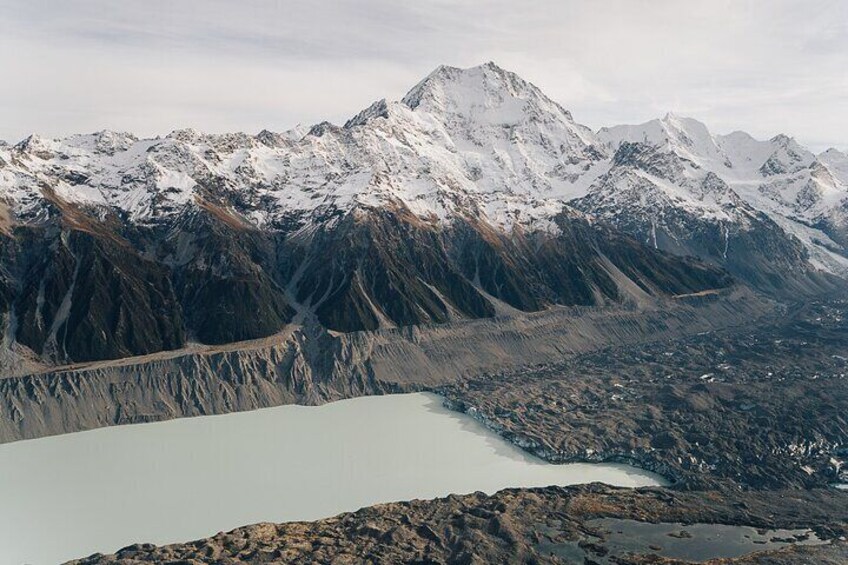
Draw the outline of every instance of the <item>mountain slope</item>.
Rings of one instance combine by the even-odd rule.
[[[807,251],[801,243],[786,233],[766,214],[757,210],[740,197],[725,181],[712,171],[706,171],[690,159],[668,147],[648,141],[636,142],[622,141],[613,156],[611,168],[590,187],[587,196],[574,200],[570,204],[625,231],[650,246],[677,254],[697,256],[728,269],[732,274],[762,290],[777,293],[828,287],[828,279],[811,271]]]
[[[602,129],[598,135],[609,152],[634,144],[665,162],[665,168],[653,168],[638,160],[629,167],[629,173],[652,176],[647,184],[661,185],[674,195],[676,213],[686,213],[694,221],[716,224],[723,220],[729,234],[742,232],[756,235],[753,241],[727,245],[727,255],[713,238],[713,246],[722,249],[704,254],[757,286],[770,290],[774,285],[762,286],[762,281],[746,275],[734,267],[733,262],[744,265],[756,257],[736,257],[735,249],[747,254],[758,253],[774,264],[773,272],[801,274],[783,283],[792,288],[805,285],[810,277],[800,272],[818,270],[843,276],[848,275],[848,253],[844,245],[845,206],[848,201],[848,179],[842,154],[834,149],[816,157],[788,136],[779,135],[767,141],[758,141],[742,131],[715,137],[699,121],[670,114],[663,118],[638,125]],[[613,195],[609,195],[609,180],[589,190],[590,202],[584,202],[580,208],[589,211],[613,205]],[[626,205],[617,194],[618,203],[646,213],[645,204],[631,197]],[[718,201],[704,193],[704,184],[722,192],[724,200]],[[656,212],[647,214],[655,223],[664,224]],[[651,222],[646,220],[639,225],[643,233]],[[752,211],[761,215],[752,226]],[[772,242],[764,248],[756,248],[755,243]],[[768,265],[758,264],[756,270],[767,269]],[[630,183],[622,181],[620,186],[626,189]]]
[[[839,273],[844,261],[844,156],[834,151],[817,159],[783,138],[760,143],[741,134],[713,136],[696,121],[677,117],[593,133],[531,84],[491,63],[469,69],[439,67],[398,102],[377,101],[339,127],[329,123],[283,133],[208,135],[179,129],[163,138],[139,139],[127,133],[103,132],[54,140],[33,136],[13,146],[0,144],[0,313],[4,318],[4,358],[57,363],[130,355],[180,347],[192,341],[223,343],[270,335],[290,323],[317,321],[333,331],[356,331],[535,311],[555,305],[639,304],[657,297],[695,293],[733,284],[723,268],[766,292],[827,286],[817,268]]]

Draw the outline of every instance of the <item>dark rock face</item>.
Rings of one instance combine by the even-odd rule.
[[[402,210],[376,210],[344,217],[336,228],[323,230],[305,242],[294,239],[286,245],[286,255],[295,259],[290,263],[303,265],[302,273],[296,281],[299,302],[314,306],[318,319],[328,328],[341,331],[374,330],[384,322],[400,326],[428,323],[441,323],[457,316],[472,318],[486,317],[494,314],[493,308],[449,260],[439,232]]]
[[[4,246],[3,263],[12,281],[4,285],[15,313],[15,338],[45,360],[62,363],[127,357],[183,347],[188,333],[206,343],[222,343],[262,337],[280,330],[294,314],[278,284],[254,261],[262,252],[252,234],[242,234],[203,212],[176,230],[147,230],[131,226],[112,216],[103,221],[63,202],[55,217],[43,226],[15,228],[14,237]]]
[[[569,203],[576,208],[601,219],[606,223],[651,247],[684,257],[694,257],[727,270],[733,276],[759,290],[780,298],[793,297],[799,293],[812,294],[828,291],[843,284],[834,277],[811,270],[807,251],[802,243],[782,230],[771,218],[747,205],[716,175],[709,173],[692,189],[705,198],[722,202],[727,218],[714,217],[678,204],[660,188],[635,174],[634,170],[641,170],[672,183],[685,183],[681,179],[684,160],[678,156],[644,144],[622,143],[613,160],[613,167],[587,195]]]
[[[38,353],[42,353],[57,314],[62,303],[70,288],[75,276],[76,268],[74,257],[60,238],[52,247],[46,237],[43,241],[32,231],[30,237],[25,238],[33,249],[32,255],[42,255],[41,259],[24,268],[24,276],[20,292],[15,305],[18,319],[17,340]]]
[[[190,211],[177,221],[164,239],[153,240],[151,247],[161,262],[169,266],[175,288],[184,312],[187,327],[194,339],[206,344],[218,344],[253,339],[270,335],[280,330],[291,320],[294,312],[276,275],[274,263],[274,242],[267,236],[243,224],[237,223],[237,218],[224,216],[221,209]]]
[[[18,232],[22,246],[18,254],[23,273],[21,289],[14,303],[17,320],[17,340],[39,354],[56,361],[109,359],[180,347],[185,342],[180,310],[166,268],[144,258],[125,242],[78,230],[64,231],[21,228]]]
[[[248,340],[273,334],[283,328],[291,318],[294,312],[279,289],[265,277],[245,278],[206,276],[201,272],[189,272],[183,274],[181,289],[189,324],[198,340],[203,343],[218,344]]]
[[[346,332],[495,316],[498,301],[520,311],[533,312],[554,305],[598,305],[726,287],[733,283],[723,270],[653,250],[606,228],[597,228],[575,213],[565,212],[557,219],[557,233],[505,233],[482,221],[459,217],[445,224],[423,221],[403,206],[357,209],[319,223],[309,233],[279,229],[258,229],[238,213],[237,205],[223,203],[210,188],[207,195],[165,224],[144,227],[108,210],[79,208],[49,192],[48,219],[16,228],[2,248],[3,309],[13,309],[15,339],[47,362],[62,363],[126,357],[179,348],[189,339],[212,345],[266,337],[279,331],[295,317],[295,305],[329,329]]]
[[[615,231],[598,229],[604,234],[600,241],[600,249],[625,275],[650,294],[669,293],[677,295],[727,287],[734,283],[732,277],[723,269],[712,267],[691,256],[676,257],[671,254],[653,250],[649,253],[644,253],[644,247],[635,240]]]
[[[6,265],[7,261],[0,261],[0,320],[8,316],[14,296],[14,281],[12,276],[8,269],[9,265]],[[13,247],[12,240],[0,232],[0,258],[5,258],[10,255],[10,251]]]
[[[70,239],[77,265],[66,325],[57,330],[63,337],[60,349],[65,356],[78,359],[104,359],[142,354],[151,351],[173,349],[183,344],[184,340],[180,311],[166,269],[142,258],[132,251],[109,245],[83,234],[72,233]]]
[[[813,272],[806,266],[807,252],[797,240],[787,238],[784,232],[772,221],[764,216],[759,215],[754,229],[742,231],[730,235],[728,246],[733,246],[733,252],[728,251],[727,257],[721,264],[740,279],[748,282],[755,287],[780,297],[791,296],[798,293],[811,294],[828,290],[843,284],[830,275]]]
[[[733,282],[725,272],[690,259],[677,258],[645,247],[632,239],[605,228],[595,228],[584,219],[563,213],[557,220],[559,233],[504,234],[478,221],[458,219],[447,227],[432,226],[400,208],[393,210],[370,210],[346,217],[331,230],[323,230],[306,241],[285,243],[288,265],[303,265],[296,279],[299,302],[313,305],[320,321],[328,328],[343,331],[372,330],[384,323],[400,326],[428,323],[441,323],[457,317],[472,318],[492,316],[494,309],[486,294],[524,312],[537,311],[549,305],[597,305],[634,298],[628,284],[651,296],[688,293],[728,287]]]
[[[631,167],[642,170],[663,179],[672,180],[680,176],[683,172],[684,168],[679,158],[672,154],[660,150],[656,147],[643,143],[622,142],[611,160],[614,167]]]
[[[838,209],[838,213],[834,215],[836,217],[825,218],[812,226],[821,230],[838,245],[823,245],[833,252],[846,257],[846,249],[848,249],[848,202],[846,202]]]

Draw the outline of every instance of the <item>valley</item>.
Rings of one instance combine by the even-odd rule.
[[[546,364],[482,376],[437,389],[455,409],[469,413],[515,443],[551,462],[584,461],[629,461],[677,480],[682,488],[703,490],[729,484],[752,489],[819,488],[848,481],[844,438],[848,435],[848,421],[844,408],[848,403],[848,302],[841,300],[805,303],[782,311],[778,320],[741,328],[704,332],[688,337],[607,348],[596,352],[579,354],[561,363]]]
[[[0,143],[0,454],[103,437],[103,458],[97,468],[132,466],[132,435],[153,429],[156,445],[200,422],[248,422],[272,412],[330,414],[347,406],[402,405],[404,397],[438,402],[424,416],[414,405],[375,424],[384,432],[417,415],[424,419],[391,441],[409,451],[439,441],[443,422],[473,426],[484,443],[544,469],[539,481],[505,480],[487,459],[465,483],[384,493],[370,471],[340,493],[371,485],[376,492],[321,511],[285,512],[286,499],[261,499],[280,485],[255,485],[255,509],[215,523],[235,531],[213,534],[214,526],[113,538],[135,541],[117,552],[81,558],[79,564],[320,562],[513,563],[675,563],[682,559],[720,563],[844,563],[848,557],[848,452],[848,155],[834,148],[815,154],[784,133],[762,141],[742,132],[718,135],[696,120],[678,115],[592,131],[534,85],[492,63],[464,69],[441,65],[396,101],[378,100],[339,126],[328,121],[283,132],[209,134],[186,128],[149,139],[107,130],[52,139],[34,134],[15,144]],[[395,458],[373,451],[340,420],[322,419],[280,430],[243,428],[256,441],[316,447],[318,436],[345,440],[328,450],[344,453],[345,444],[386,466]],[[572,463],[639,467],[671,481],[628,488],[561,478]],[[216,459],[206,464],[205,502],[215,506],[216,490],[252,480],[244,467],[223,478],[210,471],[228,466]],[[177,459],[240,429],[230,424],[164,454],[147,453],[144,462]],[[143,497],[96,511],[119,523],[123,514],[142,514]],[[207,507],[181,495],[175,479],[171,513]],[[57,500],[75,491],[61,476],[50,479]],[[283,477],[298,465],[259,461]],[[55,472],[62,465],[45,453],[40,471]],[[220,517],[240,505],[221,494]],[[59,536],[34,527],[32,541]],[[380,412],[352,415],[360,423]]]
[[[722,294],[664,300],[638,308],[557,308],[534,314],[520,314],[493,319],[464,321],[444,325],[337,334],[315,325],[302,326],[269,338],[227,346],[202,347],[114,361],[96,362],[0,379],[0,443],[115,425],[159,421],[178,417],[216,414],[295,403],[312,405],[365,395],[428,390],[501,368],[521,367],[610,346],[677,337],[730,326],[743,325],[775,316],[775,303],[737,288]]]

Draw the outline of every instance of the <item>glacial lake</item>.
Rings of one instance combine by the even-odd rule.
[[[319,407],[285,406],[254,411],[108,428],[0,445],[0,564],[52,564],[98,552],[109,553],[136,542],[163,544],[193,540],[252,523],[313,520],[383,502],[440,497],[452,493],[495,492],[503,488],[577,484],[596,481],[630,487],[665,484],[660,476],[632,467],[614,464],[551,465],[512,446],[469,416],[446,409],[437,395],[422,393],[343,400]]]

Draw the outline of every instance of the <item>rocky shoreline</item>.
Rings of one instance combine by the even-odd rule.
[[[448,407],[468,414],[516,445],[551,463],[590,462],[618,462],[635,464],[672,480],[677,488],[694,489],[715,488],[726,482],[746,488],[802,488],[823,487],[844,480],[843,461],[848,451],[848,358],[842,355],[848,348],[848,325],[845,320],[848,302],[811,302],[788,314],[781,322],[740,331],[722,330],[671,340],[619,347],[578,355],[561,362],[483,376],[438,388]]]
[[[843,563],[848,556],[848,493],[836,494],[819,489],[797,491],[737,492],[732,499],[719,491],[683,492],[665,489],[618,489],[598,484],[562,488],[508,489],[491,496],[480,493],[430,500],[383,504],[319,521],[251,525],[194,542],[158,547],[146,543],[130,546],[110,555],[94,555],[70,563],[74,565],[169,563],[235,565],[245,563],[448,563],[471,564],[498,563],[570,563],[581,562],[607,564],[679,563],[683,561],[660,557],[664,547],[655,546],[644,554],[617,553],[608,547],[614,533],[601,530],[592,521],[607,517],[626,518],[652,523],[676,523],[685,531],[685,524],[742,524],[764,529],[787,528],[813,528],[827,544],[811,546],[788,546],[751,557],[718,560],[711,563]]]
[[[646,457],[644,453],[607,451],[597,452],[589,448],[581,453],[570,453],[553,450],[533,438],[517,434],[509,431],[495,419],[491,418],[484,414],[474,406],[469,406],[465,402],[454,397],[443,396],[443,405],[448,409],[468,415],[515,446],[534,455],[552,464],[593,463],[613,463],[629,465],[655,473],[669,482],[669,486],[682,483],[687,478],[678,473],[676,469],[654,459]],[[445,388],[435,391],[440,394],[446,394]]]

